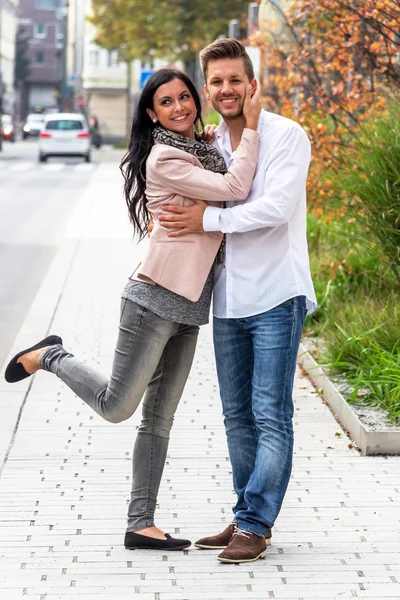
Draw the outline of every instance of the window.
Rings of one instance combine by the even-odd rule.
[[[56,40],[58,41],[62,41],[64,38],[64,33],[63,28],[61,25],[57,25],[56,28]]]
[[[43,51],[39,51],[35,53],[35,59],[34,61],[36,65],[43,65],[44,63],[44,53]]]
[[[115,67],[117,64],[117,52],[115,51],[109,51],[108,54],[107,59],[107,63],[108,67]]]
[[[89,53],[89,65],[93,67],[98,67],[99,61],[99,51],[97,50],[90,50]]]
[[[46,130],[61,130],[65,131],[78,130],[83,130],[83,122],[79,120],[58,120],[54,119],[56,120],[51,120],[47,122],[46,126]]]
[[[46,29],[46,25],[43,23],[35,23],[34,26],[34,37],[37,38],[45,38],[47,34]]]
[[[35,8],[38,10],[55,10],[60,7],[62,6],[62,4],[63,0],[35,0]]]

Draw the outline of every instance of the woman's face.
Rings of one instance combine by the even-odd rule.
[[[154,110],[146,109],[151,119],[156,119],[165,128],[184,136],[194,139],[194,123],[196,118],[197,112],[196,106],[193,97],[183,81],[179,78],[175,78],[169,82],[162,85],[158,88],[154,95],[153,100]]]

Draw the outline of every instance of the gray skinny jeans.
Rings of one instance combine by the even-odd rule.
[[[86,364],[68,352],[60,345],[52,346],[41,355],[41,368],[56,375],[97,413],[109,422],[118,423],[132,417],[145,393],[142,408],[142,420],[136,439],[133,452],[133,471],[131,497],[129,506],[127,531],[132,532],[153,526],[158,491],[165,463],[173,419],[192,365],[199,330],[198,326],[184,325],[163,319],[150,311],[127,299],[122,299],[119,332],[110,379],[94,368]]]

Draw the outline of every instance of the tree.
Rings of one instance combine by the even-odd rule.
[[[118,49],[123,60],[146,57],[150,50],[164,58],[179,58],[185,63],[192,61],[202,47],[215,39],[219,35],[227,33],[229,20],[233,18],[245,18],[246,1],[240,0],[178,0],[172,1],[160,0],[92,0],[93,15],[87,19],[97,28],[96,43],[110,50]]]
[[[30,75],[30,60],[27,55],[29,47],[29,38],[26,36],[25,29],[22,27],[17,30],[14,70],[14,84],[18,94],[18,108],[17,112],[19,119],[21,116],[21,105],[21,97],[23,85]]]
[[[400,6],[397,0],[297,0],[287,12],[276,16],[285,22],[285,31],[290,33],[291,44],[282,44],[280,38],[272,39],[267,26],[253,38],[252,43],[260,46],[265,54],[265,66],[269,72],[264,87],[265,96],[269,107],[299,121],[307,130],[314,144],[314,159],[311,170],[310,189],[315,208],[320,211],[319,201],[330,193],[328,180],[325,189],[321,184],[321,174],[328,169],[339,169],[341,162],[346,160],[346,148],[358,133],[363,122],[383,109],[388,97],[398,95],[400,87]]]
[[[19,28],[17,32],[16,39],[15,65],[14,68],[14,80],[16,83],[18,85],[23,82],[29,77],[30,73],[30,61],[27,55],[29,47],[29,38],[25,36],[25,28]]]
[[[245,21],[246,17],[247,3],[242,0],[179,0],[173,5],[179,9],[180,20],[176,32],[176,43],[180,50],[185,61],[192,60],[204,46],[213,41],[220,35],[226,35],[228,31],[229,20],[234,18]]]
[[[127,127],[130,121],[131,111],[132,61],[138,58],[145,59],[151,50],[162,52],[167,56],[173,52],[171,29],[167,22],[166,17],[168,9],[168,2],[152,0],[92,0],[92,13],[87,20],[96,27],[95,43],[111,51],[117,51],[120,62],[125,62],[127,70]],[[160,26],[164,22],[164,29]],[[156,33],[161,29],[161,34]]]

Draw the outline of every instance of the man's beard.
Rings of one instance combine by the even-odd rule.
[[[241,109],[239,108],[236,112],[232,114],[226,115],[223,113],[222,112],[220,113],[223,118],[227,120],[232,120],[237,118],[243,115],[243,109]]]
[[[223,118],[227,120],[235,119],[243,115],[243,103],[244,105],[243,101],[241,104],[235,112],[228,114],[229,109],[226,109],[227,113],[226,115],[225,110],[220,110],[216,109]]]

